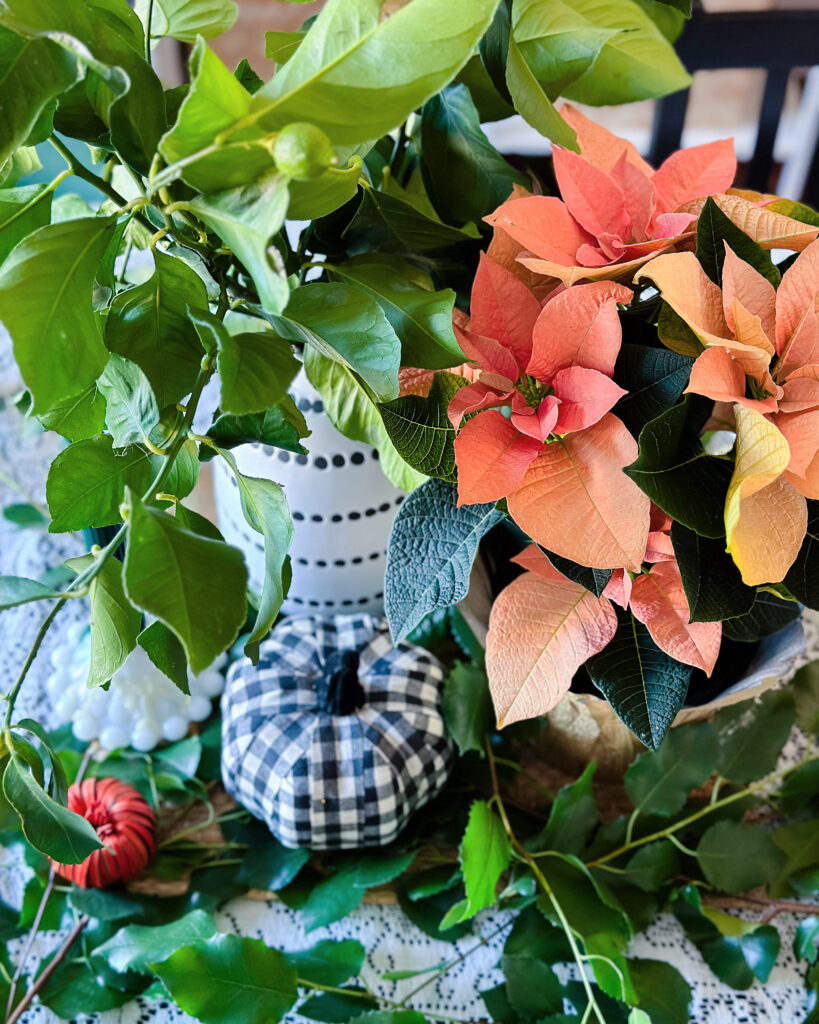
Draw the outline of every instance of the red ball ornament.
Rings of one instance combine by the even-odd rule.
[[[118,881],[128,882],[140,874],[153,855],[155,847],[155,815],[149,804],[136,789],[114,778],[99,779],[91,778],[68,788],[68,808],[87,819],[95,829],[105,848],[92,852],[81,864],[67,865],[51,861],[60,875],[81,887],[104,888]]]

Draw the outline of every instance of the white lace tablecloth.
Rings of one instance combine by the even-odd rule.
[[[506,929],[483,945],[477,937],[466,938],[454,945],[435,941],[408,922],[397,906],[362,906],[337,924],[305,934],[298,915],[280,903],[237,899],[216,915],[217,926],[289,950],[302,949],[325,937],[359,939],[368,953],[362,976],[372,990],[391,1000],[399,1000],[425,979],[385,982],[378,979],[385,971],[421,969],[453,959],[477,946],[476,950],[444,976],[429,983],[411,1002],[412,1007],[435,1019],[436,1012],[468,1022],[488,1019],[479,991],[497,985],[503,978],[497,967]],[[791,950],[797,919],[781,913],[773,922],[782,934],[782,951],[768,982],[739,993],[718,982],[672,916],[663,914],[646,932],[634,938],[630,952],[635,956],[665,960],[677,967],[694,989],[690,1020],[699,1024],[798,1024],[805,1016],[806,997],[800,972]],[[0,508],[25,499],[7,483],[11,477],[25,494],[43,502],[46,470],[60,443],[56,437],[27,429],[10,399],[20,384],[0,335]],[[0,517],[0,573],[35,577],[83,549],[80,537],[19,529]],[[17,705],[20,711],[48,724],[49,711],[44,684],[49,671],[49,656],[74,621],[88,621],[84,602],[72,602],[63,610],[41,649]],[[35,603],[0,614],[0,650],[2,657],[0,689],[6,691],[20,667],[42,617],[42,607]],[[140,1022],[189,1022],[193,1019],[169,1003],[137,999],[123,1008],[100,1015],[98,1024],[136,1024]],[[0,898],[16,905],[22,894],[22,874],[12,862],[0,863]],[[487,937],[504,923],[504,914],[486,913],[477,918],[476,933]],[[810,659],[819,658],[819,615],[811,614],[806,623]],[[58,1018],[42,1006],[33,1006],[22,1019],[29,1024],[50,1024]],[[59,944],[63,935],[52,932],[39,936],[34,954],[44,956]],[[783,752],[783,758],[795,757],[799,741],[795,737]],[[11,944],[10,953],[19,952],[19,944]]]

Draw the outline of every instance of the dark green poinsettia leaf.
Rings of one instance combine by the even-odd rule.
[[[408,261],[386,254],[369,254],[330,268],[332,274],[363,289],[377,301],[401,341],[401,365],[443,369],[461,364],[464,359],[453,330],[452,319],[455,295],[450,289],[435,292],[429,277]]]
[[[226,544],[191,533],[161,511],[145,506],[137,496],[128,492],[126,496],[128,511],[128,543],[125,560],[124,575],[126,593],[132,603],[159,619],[175,633],[183,645],[189,663],[194,672],[201,672],[234,641],[245,621],[247,571],[241,551]]]
[[[385,428],[398,453],[412,467],[424,475],[454,483],[456,478],[454,447],[455,431],[447,417],[447,409],[454,394],[468,383],[465,378],[445,372],[435,374],[428,396],[407,395],[378,406]]]
[[[141,447],[133,446],[114,452],[111,435],[100,435],[71,444],[59,453],[50,466],[46,488],[46,495],[51,517],[50,532],[65,532],[121,523],[120,509],[127,486],[140,495],[148,489],[155,475],[149,457]]]
[[[638,958],[629,958],[627,962],[630,977],[637,995],[639,1008],[648,1014],[651,1024],[688,1024],[689,1018],[688,1011],[692,993],[691,987],[676,968],[663,961]]]
[[[115,231],[115,217],[92,217],[45,225],[24,238],[0,266],[0,317],[12,338],[15,358],[32,398],[32,411],[40,415],[92,384],[103,370],[108,357],[92,302],[94,281],[109,242]]]
[[[479,115],[467,86],[459,83],[451,85],[427,102],[421,110],[422,171],[427,191],[438,214],[449,223],[478,222],[508,198],[515,184],[526,187],[530,181],[499,154],[481,129]]]
[[[693,361],[690,357],[662,348],[652,348],[642,345],[626,343],[622,345],[616,362],[613,380],[629,392],[619,400],[613,411],[626,425],[634,436],[638,437],[640,432],[645,425],[675,405],[679,400],[688,382]]]
[[[560,788],[551,807],[547,824],[528,847],[533,850],[554,850],[562,853],[579,854],[584,847],[591,831],[599,821],[599,814],[592,787],[596,764],[592,761],[577,780]]]
[[[445,224],[436,217],[432,209],[420,209],[400,196],[365,189],[357,211],[344,232],[344,240],[350,255],[358,255],[375,250],[403,255],[411,254],[425,256],[474,240],[480,236],[478,229],[469,225],[464,228],[456,228]]]
[[[220,448],[229,449],[244,443],[258,443],[277,447],[299,454],[306,455],[307,451],[299,442],[310,433],[302,414],[295,405],[291,397],[287,397],[265,412],[239,416],[224,414],[219,416],[207,431],[208,435]],[[205,462],[214,456],[214,451],[207,452],[204,445],[199,457]]]
[[[725,533],[723,515],[725,499],[733,468],[730,461],[706,454],[699,439],[698,432],[689,421],[690,395],[683,402],[658,416],[643,427],[639,436],[639,454],[637,460],[623,470],[651,499],[672,518],[705,537],[719,538]]]
[[[491,697],[485,670],[479,666],[458,661],[445,681],[442,702],[442,711],[447,728],[456,743],[462,755],[470,751],[479,751],[483,757],[485,737],[492,731],[494,720]]]
[[[175,634],[163,623],[157,620],[144,629],[137,638],[137,642],[147,654],[153,664],[184,693],[189,693],[187,669],[187,660],[183,646]],[[177,510],[176,518],[190,530],[190,525],[180,518]]]
[[[813,609],[819,609],[819,500],[808,501],[808,523],[806,535],[796,559],[786,575],[784,582],[792,594],[802,603]]]
[[[742,892],[772,881],[777,877],[784,865],[785,857],[769,834],[758,827],[741,822],[721,821],[710,826],[702,837],[697,847],[697,860],[706,879],[717,888],[730,893]]]
[[[217,931],[210,916],[202,910],[193,910],[177,920],[161,926],[130,924],[120,929],[109,939],[94,949],[95,958],[101,957],[117,972],[135,971],[146,974],[151,974],[150,963],[166,959],[177,950],[216,935]]]
[[[672,659],[657,646],[646,627],[628,611],[617,608],[618,626],[616,633],[604,650],[587,661],[586,667],[592,680],[604,695],[618,716],[650,750],[657,750],[686,698],[692,668]]]
[[[295,969],[299,978],[325,985],[337,987],[358,975],[364,962],[365,950],[361,943],[351,939],[338,941],[327,939],[306,950],[287,954],[288,959]]]
[[[799,617],[800,611],[799,605],[795,602],[778,597],[768,591],[760,591],[755,594],[754,601],[748,613],[725,620],[723,627],[723,635],[732,640],[744,642],[753,642],[777,632]]]
[[[671,537],[690,611],[690,622],[719,621],[744,615],[750,611],[757,595],[755,589],[743,584],[741,576],[733,560],[725,550],[725,541],[703,537],[675,521],[671,528]]]
[[[716,771],[736,784],[744,785],[764,776],[774,769],[795,719],[794,700],[788,688],[766,691],[757,701],[742,701],[721,709],[714,718],[713,725],[716,731]]]
[[[698,949],[708,965],[720,981],[736,989],[743,990],[749,988],[755,980],[766,981],[773,967],[780,948],[780,935],[775,927],[742,920],[711,907],[703,906],[699,892],[693,885],[686,885],[672,905],[674,913],[682,925],[688,937]]]
[[[471,807],[468,824],[460,847],[460,858],[467,897],[452,908],[441,923],[442,931],[450,925],[461,923],[485,908],[494,905],[496,898],[495,890],[501,875],[507,868],[511,857],[511,848],[509,840],[501,820],[484,801],[475,801]]]
[[[538,545],[555,568],[566,577],[574,582],[580,584],[600,598],[613,574],[613,569],[595,569],[580,565],[568,559],[551,552]]]
[[[717,735],[713,725],[706,723],[690,724],[670,730],[665,739],[656,751],[648,751],[638,756],[626,771],[625,780],[626,790],[634,806],[643,813],[667,816],[677,813],[684,805],[689,791],[704,782],[716,768],[717,756]]]
[[[708,196],[697,221],[696,256],[709,278],[718,286],[722,287],[722,272],[727,244],[739,259],[751,266],[775,287],[780,284],[781,274],[774,264],[768,251],[764,250],[737,226],[721,211],[712,198]]]
[[[452,605],[465,598],[469,585],[470,572],[481,538],[504,517],[492,503],[458,507],[456,485],[437,480],[430,480],[412,493],[403,503],[392,527],[385,571],[385,607],[393,637],[396,641],[405,637],[433,609]]]
[[[209,939],[179,949],[160,963],[154,962],[151,966],[180,1008],[206,1024],[234,1024],[239,1019],[245,1024],[267,1024],[280,1020],[297,999],[296,974],[282,953],[264,944],[261,940],[217,933]]]
[[[143,370],[161,408],[176,403],[191,391],[199,369],[203,352],[196,329],[188,314],[188,310],[207,310],[208,304],[205,286],[200,277],[183,260],[153,249],[154,273],[147,281],[120,292],[113,302],[106,321],[106,343],[112,351],[134,362]]]

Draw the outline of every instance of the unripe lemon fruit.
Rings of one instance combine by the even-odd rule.
[[[279,132],[273,147],[273,156],[278,169],[287,176],[298,179],[316,178],[334,162],[333,148],[328,137],[324,131],[312,124],[304,122],[295,122],[286,126]]]

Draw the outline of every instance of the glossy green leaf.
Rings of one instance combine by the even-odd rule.
[[[403,490],[411,491],[427,479],[407,464],[397,452],[385,429],[378,407],[351,369],[346,365],[326,357],[313,347],[308,345],[304,353],[306,375],[321,396],[325,411],[333,424],[344,436],[371,446],[378,450],[382,470],[392,483]]]
[[[20,145],[40,143],[51,133],[50,115],[53,116],[57,97],[76,80],[78,73],[77,61],[60,46],[48,39],[25,39],[6,29],[0,27],[0,166],[4,163]]]
[[[243,515],[249,526],[264,537],[265,569],[263,589],[254,627],[244,649],[255,665],[258,660],[260,643],[270,631],[284,600],[283,566],[293,535],[293,526],[284,492],[280,486],[271,480],[243,475],[239,472],[234,459],[229,453],[223,452],[230,465],[237,483]]]
[[[363,256],[330,269],[333,275],[360,287],[377,301],[401,342],[401,365],[443,369],[463,363],[464,357],[455,337],[452,322],[455,294],[451,290],[435,291],[429,278],[412,265],[401,259],[384,255],[379,257]]]
[[[277,172],[271,172],[244,186],[197,197],[191,204],[191,208],[202,221],[223,240],[241,262],[253,280],[263,308],[268,314],[278,314],[288,303],[289,289],[281,254],[270,244],[273,235],[281,228],[287,209],[287,179]]]
[[[766,981],[773,967],[780,948],[780,935],[773,925],[759,925],[754,922],[747,922],[710,907],[703,907],[699,893],[693,885],[687,885],[673,905],[673,910],[689,938],[699,950],[708,965],[720,981],[736,989],[743,990],[749,988],[755,980]]]
[[[158,148],[169,167],[163,173],[165,181],[179,176],[187,183],[202,192],[219,192],[241,186],[274,168],[271,150],[259,141],[259,132],[252,130],[237,141],[216,141],[224,131],[246,116],[250,110],[251,94],[200,38],[194,45],[189,61],[190,86],[178,110],[174,124],[162,137]]]
[[[771,881],[778,875],[784,865],[785,857],[769,834],[758,827],[741,822],[719,821],[709,827],[702,837],[696,849],[697,860],[706,879],[717,888],[730,893],[742,892]]]
[[[185,650],[177,637],[163,622],[155,621],[145,628],[137,637],[137,643],[147,654],[153,664],[184,693],[189,693],[189,688]]]
[[[586,666],[593,682],[603,694],[617,715],[650,750],[657,750],[686,699],[692,668],[671,658],[656,645],[647,628],[628,611],[617,608],[618,627],[614,636],[603,651],[588,660]]]
[[[231,0],[153,0],[153,7],[150,30],[152,36],[169,36],[186,43],[195,43],[198,35],[208,39],[228,31],[236,21],[238,10],[237,4]],[[147,23],[147,0],[138,0],[137,9]]]
[[[109,939],[94,949],[94,958],[103,957],[114,970],[119,972],[134,971],[147,974],[151,972],[150,963],[165,960],[180,948],[208,940],[217,933],[210,915],[201,910],[194,910],[165,925],[151,926],[130,924],[119,930]]]
[[[371,1008],[376,1011],[379,1001],[359,986],[346,986],[345,989],[334,992],[320,993],[302,1005],[299,1010],[299,1014],[306,1019],[335,1024],[346,1024]]]
[[[788,687],[793,695],[796,708],[796,716],[798,724],[808,735],[819,734],[819,663],[814,662],[801,668]]]
[[[722,287],[722,271],[726,253],[726,243],[738,258],[751,266],[775,287],[779,285],[781,278],[780,272],[774,264],[768,251],[764,250],[737,226],[721,211],[712,198],[708,197],[698,217],[696,231],[696,256],[709,278],[718,286]]]
[[[93,687],[107,683],[122,666],[136,644],[142,621],[141,613],[131,605],[125,595],[122,582],[122,565],[118,560],[109,558],[102,566],[90,584],[90,603],[91,607],[90,628],[91,652],[89,671],[86,686]],[[66,562],[78,575],[94,564],[94,556],[90,554]]]
[[[591,762],[576,781],[565,785],[560,788],[551,807],[546,825],[536,838],[532,849],[543,850],[554,850],[561,853],[578,854],[582,851],[591,832],[600,819],[592,787],[596,764]]]
[[[290,202],[288,208],[288,217],[292,219],[314,220],[328,215],[351,200],[357,193],[362,175],[362,158],[354,154],[349,160],[346,167],[329,167],[320,175],[311,179],[293,179],[289,185]]]
[[[408,853],[394,853],[383,851],[369,855],[359,855],[347,861],[332,875],[323,879],[313,888],[301,910],[301,920],[306,931],[325,926],[346,916],[359,904],[368,888],[391,882],[405,871],[415,858],[415,850]]]
[[[511,855],[511,848],[508,836],[500,819],[485,801],[475,801],[470,810],[469,820],[459,852],[467,898],[447,915],[441,927],[462,922],[487,907],[494,905],[496,898],[496,887],[501,875],[507,869]]]
[[[160,420],[160,411],[148,378],[138,364],[112,352],[104,371],[96,383],[105,400],[105,423],[113,439],[114,447],[119,448],[132,444],[145,442]]]
[[[819,956],[819,917],[812,915],[802,919],[797,927],[793,943],[794,955],[800,959],[805,959],[814,964]]]
[[[714,538],[724,536],[724,502],[733,467],[732,461],[707,455],[701,444],[697,433],[689,423],[690,396],[684,402],[661,414],[644,426],[639,435],[639,454],[637,460],[623,470],[663,511],[674,519],[702,536]]]
[[[641,847],[630,857],[625,867],[624,880],[647,892],[653,892],[674,879],[678,870],[679,860],[678,852],[670,841],[660,840]]]
[[[76,442],[60,452],[51,464],[46,485],[46,495],[52,520],[48,529],[52,532],[63,532],[117,524],[121,521],[120,510],[126,485],[141,494],[146,492],[155,476],[149,458],[141,448],[134,446],[115,453],[110,435],[99,436]]]
[[[383,20],[379,0],[329,0],[298,49],[254,99],[254,113],[266,127],[274,129],[294,121],[308,121],[322,128],[335,143],[350,144],[378,138],[396,126],[454,77],[469,57],[492,19],[498,0],[450,0],[443,9],[436,0],[415,0]],[[431,24],[435,26],[435,45],[429,45]]]
[[[575,132],[560,115],[529,65],[514,37],[510,37],[506,70],[506,84],[517,112],[541,135],[566,148],[577,151],[578,145]]]
[[[289,386],[301,367],[299,360],[294,356],[291,346],[270,333],[251,332],[228,336],[218,354],[218,368],[221,381],[221,409],[226,413],[241,414],[262,412],[279,402],[286,394]]]
[[[508,163],[497,151],[481,129],[479,115],[466,84],[452,84],[427,102],[421,112],[422,168],[427,191],[439,215],[447,222],[458,223],[477,221],[495,209],[509,197],[515,184],[528,186],[528,179]]]
[[[358,975],[364,961],[365,951],[360,942],[351,939],[339,941],[327,939],[306,950],[288,954],[289,961],[295,968],[299,978],[325,985],[337,987]]]
[[[445,372],[437,372],[427,397],[408,395],[379,406],[385,428],[397,452],[414,469],[422,474],[452,483],[456,480],[454,445],[455,432],[447,416],[447,409],[454,394],[468,382],[464,378]]]
[[[224,543],[198,536],[180,526],[167,514],[144,505],[136,494],[127,491],[128,537],[124,574],[126,594],[132,603],[160,620],[176,634],[184,647],[189,664],[195,673],[201,672],[234,641],[245,620],[247,571],[240,551]]]
[[[380,306],[371,296],[348,284],[319,282],[300,287],[293,292],[283,316],[271,318],[282,337],[314,346],[321,354],[353,369],[372,390],[376,399],[382,401],[394,398],[398,395],[398,371],[401,361],[400,341]]]
[[[53,192],[44,185],[30,185],[0,190],[0,264],[6,258],[17,243],[37,229],[49,224]]]
[[[808,520],[807,531],[798,555],[788,572],[784,581],[790,592],[802,603],[815,610],[819,609],[819,500],[808,501]]]
[[[631,936],[631,928],[625,915],[611,892],[591,875],[583,863],[575,857],[563,853],[539,859],[539,865],[559,905],[571,928],[585,939],[606,936],[613,949],[624,951]],[[537,901],[538,908],[553,925],[561,927],[560,917],[553,902],[547,894],[542,894]]]
[[[648,1016],[650,1024],[688,1024],[692,989],[680,972],[670,964],[663,961],[638,958],[629,958],[627,962],[629,974],[639,1001],[638,1005]]]
[[[716,732],[717,748],[716,770],[737,785],[745,785],[773,771],[795,720],[795,708],[791,694],[787,688],[783,690],[769,690],[756,701],[742,701],[723,708],[718,712],[713,721]]]
[[[208,430],[207,434],[220,448],[231,448],[243,443],[259,443],[277,447],[300,454],[306,454],[306,450],[299,442],[310,433],[301,412],[297,408],[289,396],[265,412],[240,416],[228,414],[219,416]],[[203,451],[203,458],[208,455]]]
[[[134,999],[135,992],[122,991],[107,984],[99,971],[80,958],[66,960],[60,964],[39,992],[40,1001],[61,1020],[72,1019],[79,1015],[103,1012],[115,1009]]]
[[[198,479],[200,467],[196,442],[189,437],[183,444],[174,460],[162,486],[164,492],[183,498],[189,495],[194,488]],[[167,455],[161,455],[151,454],[150,459],[154,475],[158,474],[164,465]]]
[[[270,1024],[281,1019],[297,999],[296,974],[281,952],[267,946],[260,939],[242,938],[234,935],[216,934],[211,939],[181,948],[163,961],[151,965],[179,1007],[205,1024],[236,1024],[237,1019],[246,1024]]]
[[[626,771],[625,780],[626,790],[635,808],[646,814],[671,815],[682,809],[690,789],[703,783],[717,767],[717,735],[710,722],[671,729],[657,751],[649,751],[639,755]]]
[[[15,358],[33,399],[32,411],[40,414],[94,382],[102,371],[108,358],[92,303],[94,280],[101,259],[114,230],[114,217],[81,219],[42,227],[25,238],[0,267],[0,317],[13,339]],[[24,293],[26,302],[19,301]]]
[[[612,379],[628,392],[617,404],[614,411],[636,438],[645,425],[678,402],[689,380],[692,361],[689,357],[661,348],[650,348],[643,345],[625,343],[620,350]]]
[[[411,1010],[396,1010],[394,1011],[383,1011],[367,1012],[349,1019],[349,1024],[429,1024],[428,1020],[421,1013]]]
[[[307,31],[270,31],[265,33],[265,57],[279,64],[284,64],[295,53],[305,36]]]
[[[505,952],[501,959],[500,966],[505,978],[506,992],[509,1003],[513,1010],[527,1019],[539,1019],[563,1009],[563,997],[561,983],[549,964],[533,956],[522,954],[513,955]]]
[[[446,679],[442,699],[442,711],[447,728],[462,755],[470,751],[478,751],[484,757],[484,744],[494,725],[494,717],[491,698],[485,671],[480,666],[458,660]]]
[[[267,836],[263,845],[251,846],[244,856],[238,877],[252,888],[268,892],[276,892],[291,883],[310,858],[310,851],[302,848],[298,849],[287,848],[278,843],[272,836]]]
[[[774,842],[785,853],[787,860],[782,872],[782,876],[785,880],[794,874],[819,865],[819,832],[816,828],[816,822],[811,820],[776,828],[771,834]]]
[[[182,260],[153,249],[154,273],[147,281],[119,293],[112,303],[106,322],[106,343],[110,350],[134,362],[142,369],[150,384],[161,408],[176,403],[191,391],[198,373],[203,352],[197,333],[188,315],[188,309],[208,310],[206,289],[199,276]]]
[[[71,442],[86,439],[103,432],[105,428],[105,401],[95,384],[91,383],[83,391],[76,395],[53,404],[47,413],[42,414],[37,417],[45,428],[54,431]]]
[[[819,757],[803,764],[787,775],[782,784],[781,792],[782,806],[786,813],[793,814],[810,809],[819,809],[819,784]]]
[[[91,853],[102,846],[93,827],[87,820],[51,799],[38,784],[27,768],[16,754],[7,762],[3,778],[3,793],[21,819],[24,835],[34,848],[61,863],[70,864],[79,864]]]
[[[34,601],[60,597],[60,592],[37,581],[22,577],[10,575],[1,575],[0,580],[0,611]]]
[[[504,517],[492,503],[458,507],[457,502],[457,487],[432,479],[415,491],[404,501],[392,527],[385,571],[385,608],[394,640],[403,639],[432,609],[453,605],[464,598],[468,590],[471,569],[481,538]]]
[[[598,28],[620,30],[607,40],[591,66],[578,78],[562,90],[565,96],[576,101],[593,105],[609,105],[662,96],[687,88],[692,81],[673,49],[658,27],[639,4],[626,0],[572,0],[571,9],[574,14]]]

